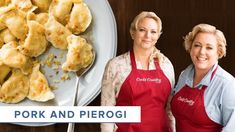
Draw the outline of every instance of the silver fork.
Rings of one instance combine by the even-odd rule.
[[[86,72],[90,70],[94,63],[95,62],[96,54],[93,48],[93,56],[91,64],[87,67],[78,71],[77,74],[78,83],[77,84],[77,88],[76,86],[74,97],[72,101],[72,105],[75,106],[77,105],[77,94],[79,87],[79,83],[80,77],[86,73]],[[75,124],[76,123],[68,123],[68,125],[67,132],[74,132]]]

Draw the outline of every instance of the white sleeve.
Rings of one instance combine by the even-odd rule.
[[[111,72],[113,72],[112,69],[113,68],[111,64],[111,61],[109,61],[106,66],[105,69],[105,70],[102,81],[101,92],[101,106],[114,106],[116,104],[115,95],[115,88],[112,82],[113,82],[114,74]],[[115,129],[115,124],[113,123],[101,123],[101,132],[113,132]]]
[[[169,80],[171,84],[171,88],[173,88],[175,84],[175,75],[173,66],[169,59],[167,57],[163,57],[165,58],[164,62],[160,63],[160,66],[166,76]]]

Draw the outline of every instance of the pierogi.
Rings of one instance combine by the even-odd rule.
[[[19,70],[18,69],[14,69],[12,72],[12,74],[9,78],[9,79],[4,82],[0,88],[0,102],[9,103],[17,103],[21,101],[28,95],[29,89],[29,78]]]
[[[29,93],[27,96],[30,100],[33,100],[43,102],[53,99],[55,96],[54,94],[49,87],[48,83],[45,76],[40,72],[39,67],[40,69],[40,65],[39,63],[35,63],[33,69],[33,70],[30,76],[30,82],[29,80],[30,84]]]
[[[18,46],[19,51],[23,54],[30,57],[36,57],[40,55],[46,50],[47,44],[48,43],[46,39],[45,33],[45,29],[44,29],[43,25],[42,25],[35,21],[31,20],[30,19],[27,23],[29,27],[29,32],[26,39],[25,40],[22,44]]]
[[[76,36],[86,31],[86,29],[91,25],[92,17],[89,7],[81,0],[0,0],[0,102],[5,103],[18,103],[22,101],[26,98],[33,101],[44,102],[56,98],[50,84],[51,80],[46,80],[51,78],[47,78],[40,70],[40,65],[44,61],[38,62],[39,58],[46,52],[48,47],[52,46],[63,51],[63,54],[67,49],[66,62],[48,62],[53,63],[58,67],[62,64],[62,68],[61,72],[76,72],[90,65],[94,56],[92,45],[84,38],[80,36]],[[62,73],[60,80],[65,82],[69,77],[65,78]],[[56,58],[59,56],[52,55]]]
[[[80,37],[81,36],[69,35],[67,39],[69,44],[68,45],[68,51],[65,64],[64,62],[61,68],[65,71],[79,71],[81,69],[85,68],[90,65],[94,56],[92,50],[93,50],[92,46],[88,43],[87,42],[84,38]]]

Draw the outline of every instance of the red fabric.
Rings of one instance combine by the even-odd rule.
[[[141,123],[117,123],[118,128],[117,132],[170,132],[170,128],[168,124],[168,119],[165,110],[166,103],[171,90],[171,86],[169,81],[161,69],[157,61],[155,62],[156,70],[137,70],[133,50],[130,54],[132,67],[132,71],[126,79],[121,87],[117,100],[116,105],[119,106],[141,106]]]
[[[216,123],[209,118],[205,110],[204,99],[204,93],[207,86],[203,86],[202,89],[192,88],[188,87],[190,86],[185,85],[173,98],[171,104],[172,112],[176,119],[176,131],[179,132],[221,132],[222,128],[222,126],[221,125]],[[211,78],[213,77],[215,71],[214,71]]]

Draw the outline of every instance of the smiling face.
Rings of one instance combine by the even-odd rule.
[[[194,64],[196,70],[201,71],[205,71],[205,72],[209,71],[212,67],[218,60],[218,49],[216,37],[213,34],[209,33],[198,33],[195,38],[192,44],[191,51],[190,49],[190,54],[192,61]]]
[[[140,48],[146,50],[152,49],[157,41],[159,37],[159,35],[157,23],[154,19],[150,18],[144,18],[139,21],[139,22],[136,30],[131,34],[132,38],[134,41],[134,47],[136,48]]]

